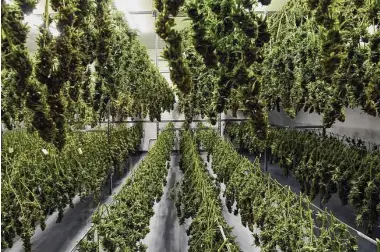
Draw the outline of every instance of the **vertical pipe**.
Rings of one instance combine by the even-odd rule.
[[[110,129],[110,99],[107,104],[107,141],[108,143],[109,153],[111,156],[111,151],[110,146],[111,146]],[[109,193],[111,196],[112,192],[112,179],[114,167],[113,159],[112,161],[112,169],[110,173],[109,174]]]
[[[49,0],[46,0],[45,5],[45,11],[44,16],[45,20],[44,20],[45,22],[44,23],[45,27],[43,28],[48,29],[49,23]]]
[[[157,120],[156,125],[156,139],[158,139],[159,133],[159,123]]]

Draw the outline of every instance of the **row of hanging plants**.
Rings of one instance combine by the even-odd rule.
[[[236,251],[240,251],[231,233],[232,228],[228,226],[222,214],[222,208],[219,196],[221,187],[217,185],[212,177],[208,172],[198,152],[194,136],[188,131],[181,132],[180,153],[181,151],[180,169],[184,172],[184,176],[180,184],[175,187],[176,202],[177,212],[180,219],[180,224],[184,224],[187,219],[192,218],[191,224],[187,232],[190,237],[189,242],[189,251]]]
[[[153,147],[149,151],[148,156],[144,159],[136,170],[128,179],[120,192],[116,195],[113,203],[109,206],[103,205],[97,210],[92,219],[93,225],[92,231],[80,243],[79,251],[98,251],[99,246],[105,251],[146,251],[146,246],[142,244],[142,240],[149,232],[149,221],[154,214],[153,205],[160,200],[163,193],[163,184],[166,184],[166,178],[170,164],[170,155],[174,145],[174,126],[171,122],[167,127],[159,136]]]
[[[237,110],[241,110],[252,119],[251,123],[262,140],[266,136],[267,110],[282,109],[293,118],[300,111],[315,112],[322,115],[324,125],[331,127],[336,120],[345,121],[345,107],[360,107],[367,113],[374,116],[380,115],[380,83],[378,78],[380,69],[379,56],[380,48],[379,31],[380,5],[378,1],[337,1],[291,0],[279,11],[264,19],[254,12],[257,0],[220,0],[216,1],[200,0],[190,0],[185,2],[183,10],[191,20],[191,32],[181,36],[180,32],[174,28],[176,15],[184,1],[170,2],[156,1],[156,8],[160,13],[156,26],[157,32],[168,44],[165,54],[171,65],[172,80],[184,92],[180,96],[183,111],[189,121],[195,115],[204,115],[206,111],[212,123],[216,123],[217,114],[229,110],[235,115]],[[205,91],[207,99],[212,94],[211,102],[206,107],[203,103],[195,102],[200,90]],[[271,1],[260,1],[264,6]],[[203,61],[202,65],[199,56]]]
[[[176,23],[175,18],[179,13],[180,7],[184,4],[185,0],[174,1],[156,0],[154,2],[156,10],[158,11],[158,14],[155,26],[156,26],[156,33],[166,42],[166,46],[163,53],[163,56],[168,62],[170,70],[170,76],[172,81],[183,95],[188,95],[192,88],[191,75],[190,71],[188,67],[187,63],[183,57],[183,53],[182,42],[183,38],[180,32],[175,27]]]
[[[232,142],[255,154],[263,153],[264,148],[269,147],[271,154],[271,161],[279,164],[286,176],[293,174],[300,184],[302,192],[312,200],[320,195],[322,204],[328,203],[333,194],[338,193],[342,205],[350,204],[355,209],[357,225],[363,227],[368,235],[372,234],[373,229],[377,227],[380,213],[380,156],[379,147],[375,145],[369,149],[363,141],[347,138],[343,141],[332,135],[327,136],[322,134],[285,129],[270,129],[267,142],[257,140],[254,136],[254,131],[249,128],[249,123],[230,123],[226,128],[225,132],[230,138]]]
[[[50,134],[47,132],[53,128],[53,121],[48,117],[49,112],[46,103],[46,99],[41,95],[42,89],[33,77],[33,65],[32,61],[29,57],[27,48],[25,44],[29,29],[23,22],[24,14],[29,14],[34,8],[38,1],[25,1],[19,0],[13,4],[1,1],[1,11],[2,21],[1,32],[2,36],[1,43],[1,78],[2,82],[1,103],[1,119],[7,128],[13,128],[15,123],[26,120],[26,111],[25,106],[34,112],[30,119],[32,125],[37,128],[41,129],[46,140],[51,140]]]
[[[356,221],[358,226],[364,226],[367,234],[371,235],[372,231],[378,224],[380,212],[380,151],[367,151],[362,141],[349,140],[345,143],[332,136],[323,136],[310,132],[302,132],[293,130],[273,129],[268,138],[268,145],[271,149],[272,154],[274,161],[278,162],[286,176],[291,172],[299,182],[301,186],[301,191],[313,199],[320,193],[322,203],[328,203],[333,193],[338,193],[340,199],[343,205],[349,203],[354,209],[356,213]]]
[[[284,7],[269,18],[269,26],[272,39],[265,49],[265,59],[262,65],[263,73],[263,99],[266,100],[270,109],[284,110],[289,116],[294,117],[301,110],[308,112],[315,112],[322,115],[324,124],[329,127],[337,120],[345,121],[345,107],[353,108],[360,107],[367,113],[374,116],[380,116],[380,31],[379,27],[380,13],[380,1],[352,1],[348,0],[338,1],[291,0]]]
[[[262,173],[257,160],[253,163],[238,154],[232,144],[221,139],[214,131],[200,131],[197,136],[198,140],[208,151],[212,158],[212,169],[217,175],[217,180],[226,184],[226,203],[230,212],[241,215],[242,221],[253,233],[256,246],[260,246],[261,251],[273,251],[277,249],[284,251],[357,251],[356,240],[352,237],[346,226],[335,218],[324,211],[314,214],[310,205],[310,201],[302,193],[299,197],[289,189],[282,186],[266,174]],[[232,205],[236,202],[236,208]]]
[[[252,123],[248,121],[244,121],[239,124],[232,122],[226,122],[224,129],[224,135],[229,136],[230,140],[234,145],[237,148],[242,151],[246,151],[252,154],[258,155],[264,152],[266,146],[265,141],[257,138],[254,128],[252,128]]]
[[[256,128],[262,138],[266,137],[266,130],[267,118],[264,104],[260,99],[261,73],[258,67],[263,60],[263,45],[270,40],[265,19],[259,16],[253,11],[258,2],[254,0],[246,1],[236,0],[221,0],[217,1],[199,0],[168,2],[157,0],[155,6],[159,13],[156,25],[156,30],[159,36],[167,42],[167,47],[164,52],[164,58],[168,60],[172,79],[180,91],[181,109],[185,114],[187,120],[191,121],[194,116],[207,114],[213,124],[216,123],[217,114],[232,108],[234,114],[240,109],[245,111],[252,119],[252,126]],[[175,27],[175,18],[184,2],[183,10],[192,21],[191,28],[182,33]],[[205,93],[203,100],[210,101],[206,104],[197,100],[200,92]],[[266,6],[271,1],[259,1]]]
[[[9,3],[2,1],[2,16],[4,20],[2,27],[2,79],[4,90],[2,94],[2,120],[10,130],[21,125],[35,129],[44,140],[52,143],[61,150],[65,145],[68,128],[74,126],[79,128],[86,124],[94,125],[107,117],[109,109],[113,118],[120,119],[128,117],[145,117],[148,113],[151,120],[160,119],[161,113],[166,110],[171,110],[175,100],[173,91],[151,62],[145,48],[139,41],[137,34],[129,28],[123,14],[115,10],[110,0],[104,1],[91,0],[85,1],[72,0],[63,2],[54,0],[46,1],[44,17],[37,43],[38,47],[33,59],[29,55],[25,44],[29,29],[24,23],[24,14],[19,7],[33,11],[33,6],[26,8],[23,3],[32,1],[16,1]],[[60,34],[54,37],[50,30],[54,24]],[[48,13],[49,6],[55,11],[54,17]]]
[[[213,125],[217,123],[217,115],[212,108],[215,95],[217,80],[218,82],[218,72],[216,69],[207,67],[203,62],[202,57],[196,51],[192,41],[191,30],[189,27],[181,31],[183,39],[182,43],[183,49],[183,56],[187,63],[191,74],[192,83],[193,85],[191,91],[188,95],[179,94],[179,111],[185,115],[186,120],[190,123],[194,117],[200,115],[202,119],[207,115]]]
[[[195,50],[202,56],[204,64],[207,68],[215,68],[217,79],[215,84],[214,99],[209,117],[214,119],[218,113],[226,112],[230,108],[234,116],[238,110],[243,110],[248,117],[252,118],[252,125],[260,137],[265,138],[266,132],[267,118],[264,105],[260,99],[261,81],[261,75],[259,66],[263,60],[263,47],[265,43],[269,41],[269,34],[267,30],[266,20],[253,11],[259,2],[255,0],[245,1],[238,0],[234,1],[218,0],[220,1],[197,0],[187,1],[186,10],[188,15],[192,22],[192,40]],[[271,1],[260,1],[262,4],[267,5]]]
[[[54,145],[45,142],[35,133],[30,134],[24,131],[12,131],[5,133],[2,137],[2,149],[1,160],[2,172],[1,195],[2,202],[1,209],[1,215],[2,221],[1,226],[2,248],[11,248],[16,236],[20,236],[24,243],[25,251],[31,251],[31,238],[38,224],[43,231],[46,227],[45,219],[54,212],[58,211],[57,223],[62,220],[66,206],[74,207],[72,200],[78,194],[83,200],[86,196],[93,195],[97,199],[108,176],[113,170],[112,165],[123,164],[126,158],[139,148],[143,132],[142,125],[138,125],[129,128],[121,127],[111,131],[109,145],[106,132],[69,132],[67,139],[67,143],[61,152]]]

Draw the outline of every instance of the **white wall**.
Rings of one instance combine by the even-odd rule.
[[[380,118],[371,116],[363,112],[359,109],[346,109],[346,118],[345,122],[341,122],[337,121],[332,128],[328,129],[327,131],[350,137],[359,138],[365,141],[380,143]],[[308,113],[300,112],[295,119],[289,118],[284,112],[280,112],[272,111],[269,115],[270,123],[278,124],[287,126],[304,125],[322,125],[322,117],[315,113]]]

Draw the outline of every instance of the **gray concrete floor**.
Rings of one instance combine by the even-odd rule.
[[[179,220],[177,216],[177,210],[175,204],[175,200],[170,198],[170,192],[173,188],[176,182],[180,181],[183,175],[181,170],[179,168],[179,162],[180,156],[175,154],[171,155],[171,163],[167,178],[167,183],[164,189],[164,193],[159,202],[154,205],[155,214],[150,221],[150,232],[142,242],[148,246],[147,252],[186,252],[188,249],[188,237],[186,233],[186,225],[179,225]]]

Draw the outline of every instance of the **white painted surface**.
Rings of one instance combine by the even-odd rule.
[[[327,131],[351,137],[359,138],[365,141],[380,143],[380,117],[374,117],[363,112],[359,109],[346,109],[346,118],[345,122],[340,122],[338,121]],[[300,112],[295,119],[289,118],[284,112],[280,112],[272,111],[269,115],[269,119],[271,123],[290,126],[301,125],[322,125],[322,117],[315,113],[310,114],[308,113]]]

